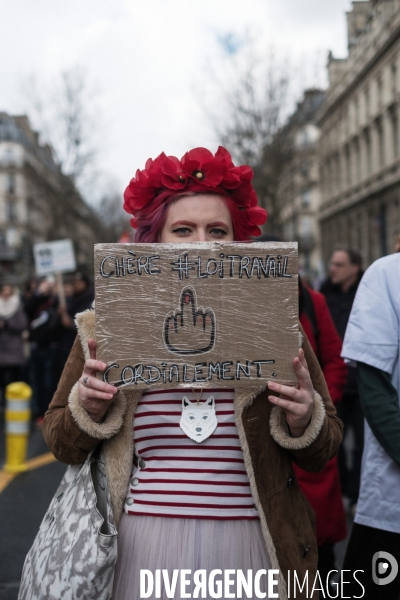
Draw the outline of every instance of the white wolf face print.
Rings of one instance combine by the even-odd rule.
[[[182,399],[182,413],[180,421],[180,427],[189,438],[199,443],[208,438],[214,431],[218,424],[215,408],[215,401],[213,396],[210,396],[204,403],[192,402],[185,396]]]

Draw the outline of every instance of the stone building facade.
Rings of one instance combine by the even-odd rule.
[[[321,129],[320,148],[321,198],[320,222],[323,257],[327,261],[333,249],[339,245],[350,246],[361,251],[366,266],[378,258],[393,251],[393,240],[395,235],[400,233],[400,0],[353,1],[351,11],[347,14],[348,28],[348,58],[336,60],[331,54],[328,61],[329,86],[324,104],[318,116],[317,123]]]
[[[51,149],[39,143],[38,135],[33,131],[26,116],[12,116],[0,112],[0,281],[19,283],[35,275],[32,248],[33,243],[66,238],[72,238],[78,265],[91,271],[93,267],[93,244],[102,241],[103,227],[94,211],[87,206],[70,180],[62,174],[53,159]]]
[[[288,148],[287,156],[280,175],[277,193],[283,237],[286,240],[299,240],[299,270],[302,276],[314,283],[321,279],[323,272],[318,216],[320,204],[319,166],[318,155],[318,147],[320,135],[319,129],[315,123],[316,115],[324,100],[324,92],[317,89],[305,90],[304,97],[284,128],[285,143]]]

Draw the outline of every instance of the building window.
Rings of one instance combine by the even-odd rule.
[[[383,166],[385,161],[384,148],[384,134],[382,121],[381,117],[376,120],[376,126],[378,142],[378,154],[379,166],[381,167]]]
[[[355,162],[355,178],[356,182],[361,180],[361,164],[360,149],[359,140],[357,137],[354,141]]]
[[[369,87],[366,87],[364,94],[365,108],[366,117],[367,119],[370,115],[370,91]]]
[[[387,253],[387,219],[386,208],[383,204],[380,209],[379,213],[375,216],[374,223],[374,228],[379,238],[380,252],[380,256],[385,256]]]
[[[293,219],[289,219],[284,225],[284,236],[286,240],[291,240],[295,239],[295,225]]]
[[[392,93],[393,97],[396,97],[397,93],[397,67],[396,63],[393,63],[391,66],[391,77]]]
[[[18,244],[18,234],[17,229],[13,227],[9,227],[6,232],[6,243],[8,247],[15,248]]]
[[[300,147],[305,148],[309,146],[310,146],[310,138],[308,130],[305,127],[301,133],[300,142]]]
[[[359,101],[357,97],[354,102],[354,123],[356,128],[358,128],[360,122],[359,115]]]
[[[311,217],[309,216],[305,216],[305,215],[301,217],[300,224],[300,234],[302,238],[310,239],[312,237],[313,231],[313,221]]]
[[[340,191],[342,187],[342,181],[340,165],[340,160],[339,155],[337,152],[335,159],[335,174],[337,191]]]
[[[378,109],[382,107],[383,97],[383,86],[382,79],[380,76],[377,81],[377,99]]]
[[[332,195],[332,182],[331,163],[330,159],[329,157],[326,161],[326,181],[327,185],[330,195]]]
[[[311,165],[311,162],[308,160],[303,160],[300,167],[300,170],[303,177],[308,178],[309,176],[310,169]]]
[[[8,221],[12,222],[16,221],[17,217],[17,210],[16,204],[14,200],[9,200],[6,205],[7,209],[7,217]]]
[[[3,164],[8,165],[12,163],[13,161],[13,154],[11,149],[10,148],[6,148],[4,149],[3,158]]]
[[[16,187],[16,182],[15,175],[12,173],[8,173],[7,176],[7,192],[14,195]]]
[[[306,190],[303,190],[301,198],[302,198],[302,207],[309,207],[311,203],[311,197],[310,190],[308,189],[304,189]]]
[[[398,118],[397,111],[395,108],[390,114],[391,124],[392,138],[393,146],[392,144],[393,156],[394,158],[398,158],[399,154],[399,133]]]
[[[371,174],[372,166],[371,141],[370,132],[369,128],[368,128],[364,130],[365,155],[366,157],[366,165],[367,173],[368,177]]]
[[[352,118],[351,109],[351,105],[349,104],[347,108],[347,133],[351,131],[352,129]]]
[[[346,174],[346,179],[347,185],[349,185],[350,186],[352,182],[351,177],[351,165],[350,148],[348,144],[347,144],[345,148],[345,154]]]
[[[328,197],[329,196],[330,198],[333,194],[333,191],[331,187],[331,176],[329,160],[326,161],[325,172],[325,183]]]

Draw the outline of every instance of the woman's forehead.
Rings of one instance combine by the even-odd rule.
[[[223,197],[215,194],[193,194],[193,195],[181,197],[172,202],[169,208],[167,216],[167,221],[174,220],[177,218],[182,219],[202,220],[212,218],[223,218],[231,221],[230,212],[225,202]]]

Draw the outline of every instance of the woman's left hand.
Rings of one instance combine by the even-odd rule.
[[[303,350],[299,349],[299,357],[293,360],[294,369],[299,380],[299,384],[294,387],[283,385],[273,382],[268,382],[268,388],[275,393],[280,394],[280,397],[274,396],[269,396],[269,400],[274,404],[280,406],[285,410],[287,422],[289,426],[292,437],[301,437],[304,433],[311,419],[313,408],[313,402],[314,392]]]

